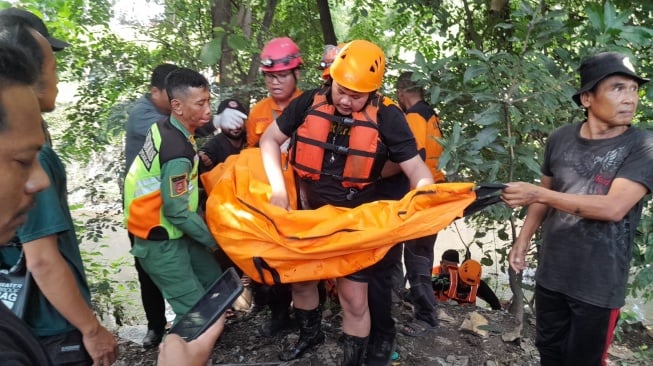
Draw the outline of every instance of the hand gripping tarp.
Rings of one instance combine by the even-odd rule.
[[[351,209],[327,205],[315,210],[285,210],[269,203],[271,191],[263,166],[260,149],[244,149],[240,154],[229,157],[227,161],[201,177],[204,186],[209,195],[206,207],[206,218],[209,229],[227,255],[251,278],[262,283],[290,283],[302,281],[342,277],[372,265],[380,260],[394,245],[403,241],[437,233],[463,214],[465,208],[476,199],[472,183],[446,183],[429,185],[412,191],[399,201],[376,201]],[[296,207],[295,186],[290,168],[284,173],[292,207]]]

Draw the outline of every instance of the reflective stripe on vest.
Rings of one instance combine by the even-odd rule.
[[[327,102],[326,97],[327,90],[318,92],[314,97],[313,102],[302,125],[297,130],[293,150],[291,154],[291,162],[299,177],[306,179],[319,180],[323,172],[322,168],[325,150],[338,154],[347,155],[342,176],[335,177],[342,181],[342,186],[361,189],[375,180],[372,176],[372,170],[380,145],[377,121],[378,105],[381,96],[375,95],[363,111],[353,113],[351,117],[335,116],[335,106]],[[348,146],[342,146],[327,142],[333,128],[343,130],[349,129],[349,141]]]
[[[160,152],[163,141],[159,123],[156,123],[150,128],[143,147],[132,164],[125,180],[125,220],[128,231],[138,238],[157,241],[161,240],[176,239],[181,237],[185,234],[166,219],[163,213],[163,203],[161,195],[161,171]],[[197,174],[198,164],[197,159],[191,159],[193,166],[187,182],[189,193],[189,210],[196,211],[198,206]],[[171,135],[172,139],[180,141],[166,141],[168,147],[180,143],[189,143],[180,130],[178,135]],[[168,119],[165,123],[171,123]]]

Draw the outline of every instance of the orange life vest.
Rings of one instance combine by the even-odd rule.
[[[376,94],[362,111],[353,113],[351,117],[335,116],[335,106],[327,102],[326,95],[328,88],[315,94],[312,105],[306,115],[304,123],[297,129],[293,149],[290,155],[290,161],[299,177],[303,179],[319,180],[323,172],[323,160],[326,149],[334,154],[342,154],[347,155],[342,176],[337,177],[344,187],[361,189],[377,179],[376,174],[373,170],[375,159],[380,152],[385,150],[379,138],[377,115],[379,103],[383,97]],[[348,146],[343,146],[328,142],[329,134],[345,133],[349,130],[349,139]]]
[[[459,287],[458,266],[447,266],[443,269],[439,266],[434,267],[432,272],[434,276],[443,275],[448,275],[450,284],[448,288],[446,288],[441,291],[434,291],[435,298],[440,301],[444,302],[450,299],[454,300],[461,304],[475,304],[476,300],[476,296],[478,289],[478,285],[470,286],[464,285],[464,289]]]

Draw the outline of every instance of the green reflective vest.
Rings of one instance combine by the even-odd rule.
[[[125,220],[128,231],[135,236],[144,239],[156,241],[181,238],[184,233],[168,221],[163,213],[163,200],[161,194],[161,183],[175,185],[171,190],[176,191],[180,194],[189,194],[189,210],[195,212],[198,206],[198,161],[194,144],[190,142],[183,132],[173,125],[169,118],[152,125],[145,140],[143,147],[132,164],[126,177],[124,186]],[[161,176],[161,169],[162,165],[175,158],[187,158],[192,164],[192,171],[184,177],[178,179]]]

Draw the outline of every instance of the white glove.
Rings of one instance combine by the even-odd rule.
[[[225,108],[220,114],[214,115],[212,120],[213,124],[216,129],[233,129],[242,128],[247,117],[247,115],[236,109],[230,108]]]

